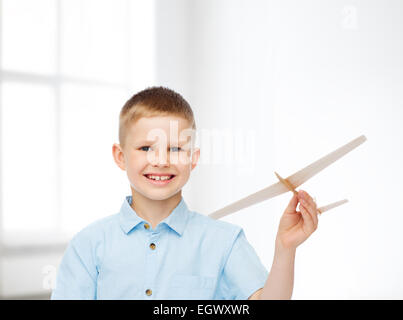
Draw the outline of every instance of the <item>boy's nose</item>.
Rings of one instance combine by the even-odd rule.
[[[158,149],[155,153],[154,161],[152,161],[152,165],[168,165],[168,160],[167,151],[165,150]]]

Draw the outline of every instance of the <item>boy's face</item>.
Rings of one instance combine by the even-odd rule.
[[[179,192],[189,179],[190,173],[196,165],[200,154],[200,149],[192,149],[192,144],[194,144],[194,131],[187,120],[178,116],[157,116],[155,117],[141,118],[129,127],[127,131],[125,143],[123,149],[119,144],[114,144],[113,149],[113,153],[115,161],[121,169],[126,171],[132,190],[141,194],[148,199],[157,200],[164,200],[169,198]],[[155,180],[157,175],[169,176],[170,180]],[[152,173],[156,176],[151,177]]]

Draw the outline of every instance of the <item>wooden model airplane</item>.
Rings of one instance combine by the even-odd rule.
[[[316,174],[357,147],[361,144],[366,141],[366,137],[363,135],[350,142],[295,173],[284,179],[275,172],[276,176],[280,181],[270,186],[248,196],[208,215],[214,219],[218,219],[235,212],[255,204],[274,197],[289,191],[296,193],[295,189]],[[345,199],[319,208],[317,209],[320,214],[345,203],[349,200]]]

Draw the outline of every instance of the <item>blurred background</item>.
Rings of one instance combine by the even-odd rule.
[[[398,0],[302,0],[34,0],[0,0],[0,299],[48,299],[61,258],[68,242],[74,234],[95,220],[118,212],[125,195],[131,194],[126,176],[113,162],[111,148],[118,139],[118,117],[121,107],[131,95],[149,86],[164,85],[181,93],[193,107],[200,136],[201,158],[182,194],[191,210],[207,214],[276,182],[274,171],[285,177],[362,134],[368,138],[367,142],[300,187],[315,197],[319,206],[348,197],[348,203],[321,216],[318,230],[297,249],[293,299],[403,299],[403,194],[401,184],[403,180],[403,2]],[[235,213],[222,219],[241,226],[267,269],[271,268],[275,237],[280,217],[292,194],[288,193]]]

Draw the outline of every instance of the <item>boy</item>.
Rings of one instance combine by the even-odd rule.
[[[189,210],[182,196],[182,188],[188,181],[191,171],[196,167],[201,151],[194,147],[194,131],[196,127],[191,106],[177,93],[164,87],[152,87],[135,94],[123,107],[120,114],[119,133],[119,144],[114,144],[112,149],[115,162],[121,169],[126,170],[132,194],[124,199],[120,212],[94,222],[75,235],[68,245],[58,271],[56,284],[51,299],[290,299],[292,294],[294,261],[297,246],[307,239],[317,227],[318,221],[316,205],[307,192],[301,191],[293,196],[281,218],[276,239],[275,255],[269,275],[246,238],[242,228],[224,221],[214,220],[202,214]],[[299,202],[299,211],[295,211]]]

